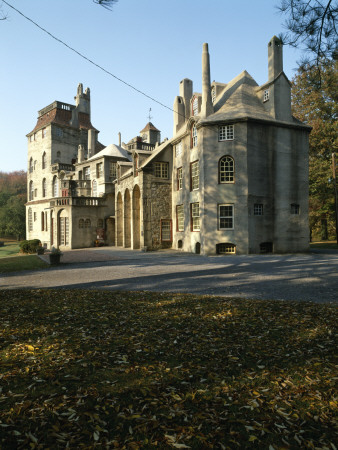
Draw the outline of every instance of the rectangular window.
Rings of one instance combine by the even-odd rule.
[[[233,229],[234,227],[234,206],[229,204],[222,204],[220,205],[219,206],[219,228],[220,230],[225,229]]]
[[[254,215],[261,216],[263,215],[263,204],[254,204]]]
[[[103,163],[101,162],[96,165],[96,177],[99,178],[103,176]]]
[[[33,215],[34,219],[34,223],[37,219],[37,214],[38,213],[34,212],[34,217]]]
[[[182,152],[182,141],[180,141],[177,145],[176,143],[175,152],[176,157],[177,157],[181,156]]]
[[[267,102],[265,101],[269,100],[269,89],[265,89],[267,90],[264,90],[264,93],[263,102]]]
[[[154,173],[155,177],[161,178],[168,179],[169,169],[169,163],[167,162],[155,162],[154,165]]]
[[[32,231],[33,229],[33,217],[31,208],[29,208],[28,213],[28,231]]]
[[[41,212],[41,231],[44,231],[45,227],[44,223],[44,219],[45,217],[44,212]]]
[[[191,163],[190,167],[191,171],[191,190],[198,190],[199,188],[199,161],[194,161],[196,162]]]
[[[181,167],[177,169],[177,190],[182,190],[183,173],[182,167]]]
[[[48,231],[48,227],[47,218],[48,216],[46,211],[45,214],[45,231]]]
[[[46,136],[46,128],[43,128],[42,131],[42,138],[45,138]]]
[[[224,126],[219,126],[219,141],[233,140],[234,138],[234,125],[222,125]]]
[[[170,220],[161,220],[161,241],[167,241],[171,242],[172,240],[172,221]]]
[[[177,223],[177,231],[184,231],[184,212],[183,205],[177,205],[176,209]]]
[[[191,146],[192,148],[197,146],[198,141],[197,128],[195,124],[194,124],[191,131]]]
[[[296,204],[294,203],[290,205],[291,207],[291,214],[296,214],[297,216],[300,212],[300,209],[299,204]]]
[[[34,197],[37,197],[37,189],[38,188],[34,189]]]
[[[117,163],[115,162],[110,162],[109,169],[109,175],[110,181],[114,181],[117,177]]]
[[[90,178],[90,167],[85,167],[84,170],[84,179],[85,179],[89,180]]]
[[[60,244],[63,245],[68,245],[69,243],[69,218],[67,217],[61,217],[60,220]]]
[[[191,230],[194,231],[200,231],[200,220],[199,203],[192,203],[191,206]]]

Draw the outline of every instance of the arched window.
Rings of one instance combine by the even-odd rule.
[[[28,231],[32,231],[33,229],[33,221],[32,210],[30,207],[28,210]]]
[[[47,189],[46,178],[44,178],[42,182],[42,196],[45,197],[46,197],[47,193]]]
[[[198,139],[197,138],[197,128],[195,123],[192,127],[191,132],[191,146],[192,148],[197,146]]]
[[[97,184],[96,180],[93,180],[92,185],[92,195],[93,197],[97,197]]]
[[[31,156],[29,163],[29,172],[32,173],[33,171],[33,159]]]
[[[97,223],[97,227],[99,228],[103,228],[103,219],[98,219]]]
[[[58,197],[59,189],[57,176],[54,176],[53,181],[53,195],[54,197]]]
[[[42,156],[42,169],[45,169],[46,167],[46,152],[44,152]]]
[[[84,228],[84,219],[80,218],[82,219],[79,219],[79,228]]]
[[[228,156],[223,156],[219,161],[219,183],[233,183],[234,181],[234,160],[232,157]]]
[[[90,228],[91,227],[91,223],[90,219],[86,219],[85,222],[85,228]]]
[[[29,199],[30,201],[34,199],[34,188],[33,181],[30,181],[29,186]]]

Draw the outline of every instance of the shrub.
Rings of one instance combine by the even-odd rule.
[[[20,245],[20,251],[23,253],[27,253],[31,254],[36,253],[39,246],[40,246],[41,242],[39,239],[34,239],[32,240],[26,240],[21,242]]]

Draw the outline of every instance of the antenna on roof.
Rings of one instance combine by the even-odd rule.
[[[151,113],[151,108],[149,108],[149,113],[148,118],[149,122],[150,122],[152,118]]]

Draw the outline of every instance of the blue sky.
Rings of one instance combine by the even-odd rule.
[[[276,10],[277,0],[208,0],[119,0],[110,12],[88,0],[8,0],[8,2],[42,27],[121,79],[172,109],[175,97],[178,93],[180,79],[189,78],[194,81],[194,91],[201,92],[201,64],[202,44],[208,41],[211,61],[211,79],[225,84],[246,69],[259,85],[267,81],[267,45],[271,37],[282,32],[284,19]],[[1,143],[0,171],[27,170],[27,141],[26,134],[34,128],[39,110],[56,100],[73,104],[78,82],[91,89],[92,124],[100,130],[99,139],[105,145],[118,142],[118,132],[122,133],[122,141],[126,142],[138,134],[148,121],[149,107],[154,125],[161,130],[162,139],[172,136],[173,116],[172,112],[133,90],[89,63],[47,35],[0,0],[2,11],[8,14],[8,20],[0,21],[0,38],[2,58],[0,81],[1,115],[0,119]],[[293,78],[300,52],[286,46],[284,50],[284,70],[289,79]]]

